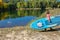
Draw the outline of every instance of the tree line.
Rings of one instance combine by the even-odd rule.
[[[0,3],[0,11],[3,10],[13,10],[21,8],[39,8],[43,9],[48,8],[60,8],[60,2],[55,1],[57,0],[52,0],[48,1],[46,0],[40,1],[42,0],[36,1],[27,1],[25,2],[24,0],[20,2],[20,1],[14,3],[10,3],[10,2],[7,3],[3,2],[5,3]]]

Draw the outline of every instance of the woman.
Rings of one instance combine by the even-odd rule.
[[[47,10],[46,16],[48,20],[49,23],[52,23],[50,17],[51,16],[49,10]],[[51,30],[52,30],[51,26],[50,29]],[[46,32],[46,29],[45,30]]]
[[[51,22],[50,15],[51,17],[49,10],[48,10],[46,15],[49,22],[50,24]]]

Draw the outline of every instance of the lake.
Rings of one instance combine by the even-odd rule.
[[[19,26],[25,26],[31,21],[35,19],[41,15],[42,14],[41,10],[16,10],[14,11],[9,11],[1,12],[0,15],[0,28],[10,27]]]

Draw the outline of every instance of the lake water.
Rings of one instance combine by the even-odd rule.
[[[39,17],[42,13],[41,10],[19,10],[17,11],[13,11],[1,12],[0,15],[0,28],[10,27],[19,26],[25,26],[31,21],[35,19],[37,18],[35,17]]]

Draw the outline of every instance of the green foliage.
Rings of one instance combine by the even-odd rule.
[[[3,4],[4,8],[8,8],[8,4],[6,3]]]
[[[11,4],[14,5],[16,4],[17,8],[39,8],[44,9],[49,7],[53,8],[57,8],[60,4],[60,3],[56,2],[56,0],[30,0],[26,1],[22,0],[18,2],[16,1],[13,2],[13,0],[9,0],[11,1],[7,3],[3,3],[3,5],[0,4],[1,5],[0,8],[3,6],[4,8],[8,8],[10,4],[11,6]],[[14,7],[14,6],[13,5],[13,7]]]
[[[17,3],[17,8],[20,8],[20,2]]]
[[[20,7],[22,6],[24,8],[39,8],[43,7],[41,8],[45,7],[43,8],[50,7],[54,7],[56,5],[57,7],[57,3],[56,0],[29,0],[28,2],[24,2],[24,0],[23,1]],[[16,6],[19,6],[19,3],[17,3],[18,5]],[[42,3],[42,4],[41,5],[41,3]]]

